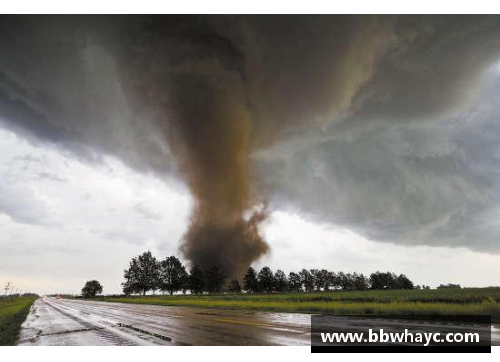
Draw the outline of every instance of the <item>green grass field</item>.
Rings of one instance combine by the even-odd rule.
[[[21,325],[26,318],[29,311],[30,307],[36,298],[28,297],[22,297],[18,298],[0,298],[0,346],[13,345],[15,344],[18,337]]]
[[[500,322],[500,288],[476,288],[472,289],[424,290],[393,290],[381,291],[377,290],[361,291],[329,292],[274,294],[227,294],[192,296],[186,295],[164,296],[128,297],[103,297],[98,299],[113,302],[118,302],[175,306],[272,311],[304,313],[359,314],[388,315],[474,315],[478,314],[491,315],[496,322]]]

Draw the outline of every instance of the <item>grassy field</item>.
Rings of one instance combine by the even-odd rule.
[[[491,315],[496,322],[500,322],[500,288],[475,288],[473,289],[424,290],[394,290],[380,291],[376,290],[364,291],[329,292],[274,294],[227,294],[192,296],[186,295],[164,296],[128,297],[103,297],[99,299],[104,301],[175,306],[272,311],[306,313],[358,314],[391,315],[474,315],[478,314]]]
[[[0,298],[0,346],[14,345],[18,337],[20,328],[27,315],[32,304],[36,298],[28,297],[22,297],[18,298]]]

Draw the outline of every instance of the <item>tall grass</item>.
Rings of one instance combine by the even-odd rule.
[[[13,345],[16,343],[22,323],[24,322],[32,304],[36,298],[28,297],[20,297],[16,298],[0,298],[0,346]]]

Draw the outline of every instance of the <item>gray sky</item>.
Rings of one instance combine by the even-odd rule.
[[[148,249],[160,257],[175,254],[192,219],[193,205],[201,205],[216,188],[209,182],[200,189],[197,182],[227,172],[212,163],[229,153],[243,156],[229,179],[243,180],[252,192],[242,200],[250,210],[266,199],[271,216],[259,228],[271,251],[253,264],[288,271],[302,267],[364,272],[388,270],[406,274],[418,284],[459,283],[470,286],[498,285],[500,272],[500,167],[500,101],[500,26],[498,17],[417,17],[338,18],[287,18],[278,29],[273,19],[253,18],[238,19],[214,18],[191,20],[186,31],[184,21],[151,22],[145,29],[123,18],[109,22],[93,19],[5,20],[0,31],[0,54],[6,64],[0,76],[0,282],[12,281],[21,288],[41,292],[78,292],[87,279],[98,278],[107,293],[119,292],[123,274],[130,258]],[[197,135],[198,121],[191,111],[205,102],[208,89],[217,89],[202,110],[214,118],[215,126]],[[204,156],[219,144],[221,153],[213,159]],[[193,176],[189,169],[207,167],[210,172]],[[227,183],[227,189],[240,190],[241,184]],[[239,139],[234,147],[226,139]],[[129,44],[127,34],[138,42]],[[231,122],[216,123],[225,117]]]

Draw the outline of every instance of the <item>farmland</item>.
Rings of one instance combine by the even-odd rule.
[[[36,298],[30,297],[19,297],[15,298],[0,298],[0,345],[14,345],[18,337],[20,328],[27,315],[32,304]]]
[[[175,306],[182,306],[206,308],[233,309],[299,313],[328,313],[341,315],[345,314],[390,315],[474,315],[478,314],[491,315],[496,322],[500,321],[500,288],[471,288],[467,289],[417,290],[383,290],[295,293],[269,294],[231,294],[197,295],[154,296],[136,297],[101,297],[100,300],[115,302]]]

